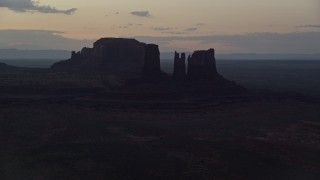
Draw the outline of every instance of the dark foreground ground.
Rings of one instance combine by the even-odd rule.
[[[87,80],[91,77],[62,74],[44,74],[40,77],[24,72],[23,75],[8,73],[1,76],[0,117],[0,179],[111,179],[137,179],[141,180],[162,179],[182,180],[243,179],[320,179],[320,102],[316,99],[293,93],[253,92],[245,92],[220,96],[204,96],[177,99],[169,97],[157,98],[150,96],[146,93],[137,91],[134,95],[125,92],[109,94],[122,82],[113,77],[99,76],[99,81]],[[55,80],[48,81],[49,76]]]

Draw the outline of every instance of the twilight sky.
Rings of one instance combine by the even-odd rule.
[[[175,50],[188,51],[213,47],[220,53],[245,53],[249,52],[256,53],[320,53],[320,0],[314,0],[194,0],[83,0],[37,0],[37,2],[30,0],[0,0],[0,48],[37,49],[60,49],[77,50],[84,46],[91,46],[92,42],[101,37],[133,37],[145,42],[159,44],[162,51],[171,51]]]

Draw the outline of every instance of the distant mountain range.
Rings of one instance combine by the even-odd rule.
[[[216,59],[221,60],[320,60],[320,54],[263,54],[245,53],[239,53],[235,54],[216,54]],[[161,59],[173,59],[174,55],[174,53],[172,52],[163,52],[165,53],[161,53]],[[187,56],[192,53],[188,52],[186,54]]]
[[[63,50],[29,50],[7,49],[0,49],[0,59],[59,59],[63,60],[67,59],[71,57],[71,52]],[[244,53],[240,53],[238,54],[216,54],[216,59],[227,60],[320,60],[320,54],[264,54]],[[161,59],[174,59],[174,52],[161,52]],[[190,52],[186,52],[187,55],[191,54]]]
[[[27,50],[9,49],[0,49],[0,59],[59,59],[63,60],[67,59],[71,57],[71,53],[70,51],[60,50]]]
[[[248,53],[245,53],[241,54],[217,54],[216,57],[218,59],[222,59],[229,60],[227,59],[234,60],[320,60],[320,54],[260,54]]]

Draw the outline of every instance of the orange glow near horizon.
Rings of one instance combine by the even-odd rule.
[[[128,37],[145,36],[160,37],[224,35],[242,34],[260,32],[284,33],[299,32],[319,32],[320,28],[315,28],[307,25],[319,25],[320,5],[320,1],[316,0],[307,0],[303,1],[297,0],[280,0],[261,1],[243,0],[240,2],[236,0],[192,0],[188,1],[182,0],[163,1],[131,0],[111,0],[107,1],[95,0],[90,1],[84,0],[39,0],[38,6],[49,5],[54,10],[58,10],[59,13],[32,12],[32,9],[17,9],[12,1],[10,7],[0,7],[0,30],[13,29],[53,30],[63,32],[60,35],[66,38],[81,40],[86,39],[97,39],[101,37]],[[195,46],[198,48],[206,47],[211,44],[205,44],[195,41],[181,42],[170,42],[169,47],[185,48],[188,49]],[[212,45],[219,46],[225,51],[238,49],[227,44],[219,43],[212,43]],[[79,9],[75,13],[70,15],[62,13],[71,8],[75,8]],[[21,12],[26,10],[30,12]]]

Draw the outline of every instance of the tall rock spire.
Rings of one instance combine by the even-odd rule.
[[[173,78],[176,80],[185,80],[186,78],[186,67],[185,60],[186,62],[186,57],[185,53],[182,53],[180,58],[180,56],[179,53],[175,52],[174,63]]]

